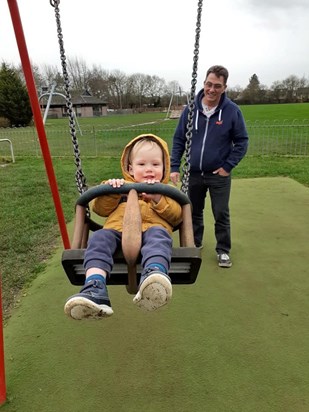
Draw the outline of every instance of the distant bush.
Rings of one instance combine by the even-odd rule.
[[[8,119],[4,117],[0,117],[0,128],[6,128],[10,126],[10,123]]]

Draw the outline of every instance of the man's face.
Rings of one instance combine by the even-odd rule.
[[[222,94],[226,90],[226,86],[224,83],[224,77],[222,76],[217,77],[214,73],[210,73],[204,82],[204,102],[206,103],[208,107],[213,107],[217,106],[220,100],[220,98]]]

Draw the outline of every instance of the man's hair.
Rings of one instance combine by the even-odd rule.
[[[206,80],[210,73],[213,73],[218,77],[222,76],[224,79],[224,84],[226,85],[229,75],[229,74],[228,70],[224,67],[220,65],[213,65],[215,66],[211,66],[207,71],[206,76]]]

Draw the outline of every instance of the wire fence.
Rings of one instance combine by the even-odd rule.
[[[247,121],[247,128],[249,136],[249,144],[248,155],[259,156],[309,156],[309,118],[304,120],[284,121]],[[116,128],[107,130],[94,127],[84,128],[77,132],[77,137],[79,149],[83,157],[93,157],[104,156],[119,157],[124,145],[137,135],[145,133],[151,133],[156,134],[166,140],[171,149],[172,139],[175,129],[170,127],[167,123],[155,123],[134,127]],[[1,143],[1,139],[8,139],[12,142],[15,158],[32,156],[41,157],[40,143],[34,126],[25,128],[0,128],[0,158],[11,157],[10,146]],[[52,157],[65,157],[73,155],[73,148],[69,128],[45,128],[50,152]]]

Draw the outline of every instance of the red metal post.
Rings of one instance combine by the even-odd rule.
[[[1,278],[1,274],[0,276],[0,324],[1,322],[0,329],[0,405],[2,405],[6,400],[6,391],[5,372],[4,349],[3,329],[3,325],[2,304],[2,297]]]
[[[27,87],[30,100],[35,123],[44,160],[46,170],[57,216],[63,243],[65,249],[70,249],[70,243],[65,221],[57,184],[50,153],[40,108],[32,70],[26,44],[18,7],[16,0],[8,0],[8,4],[10,11],[15,34]]]

